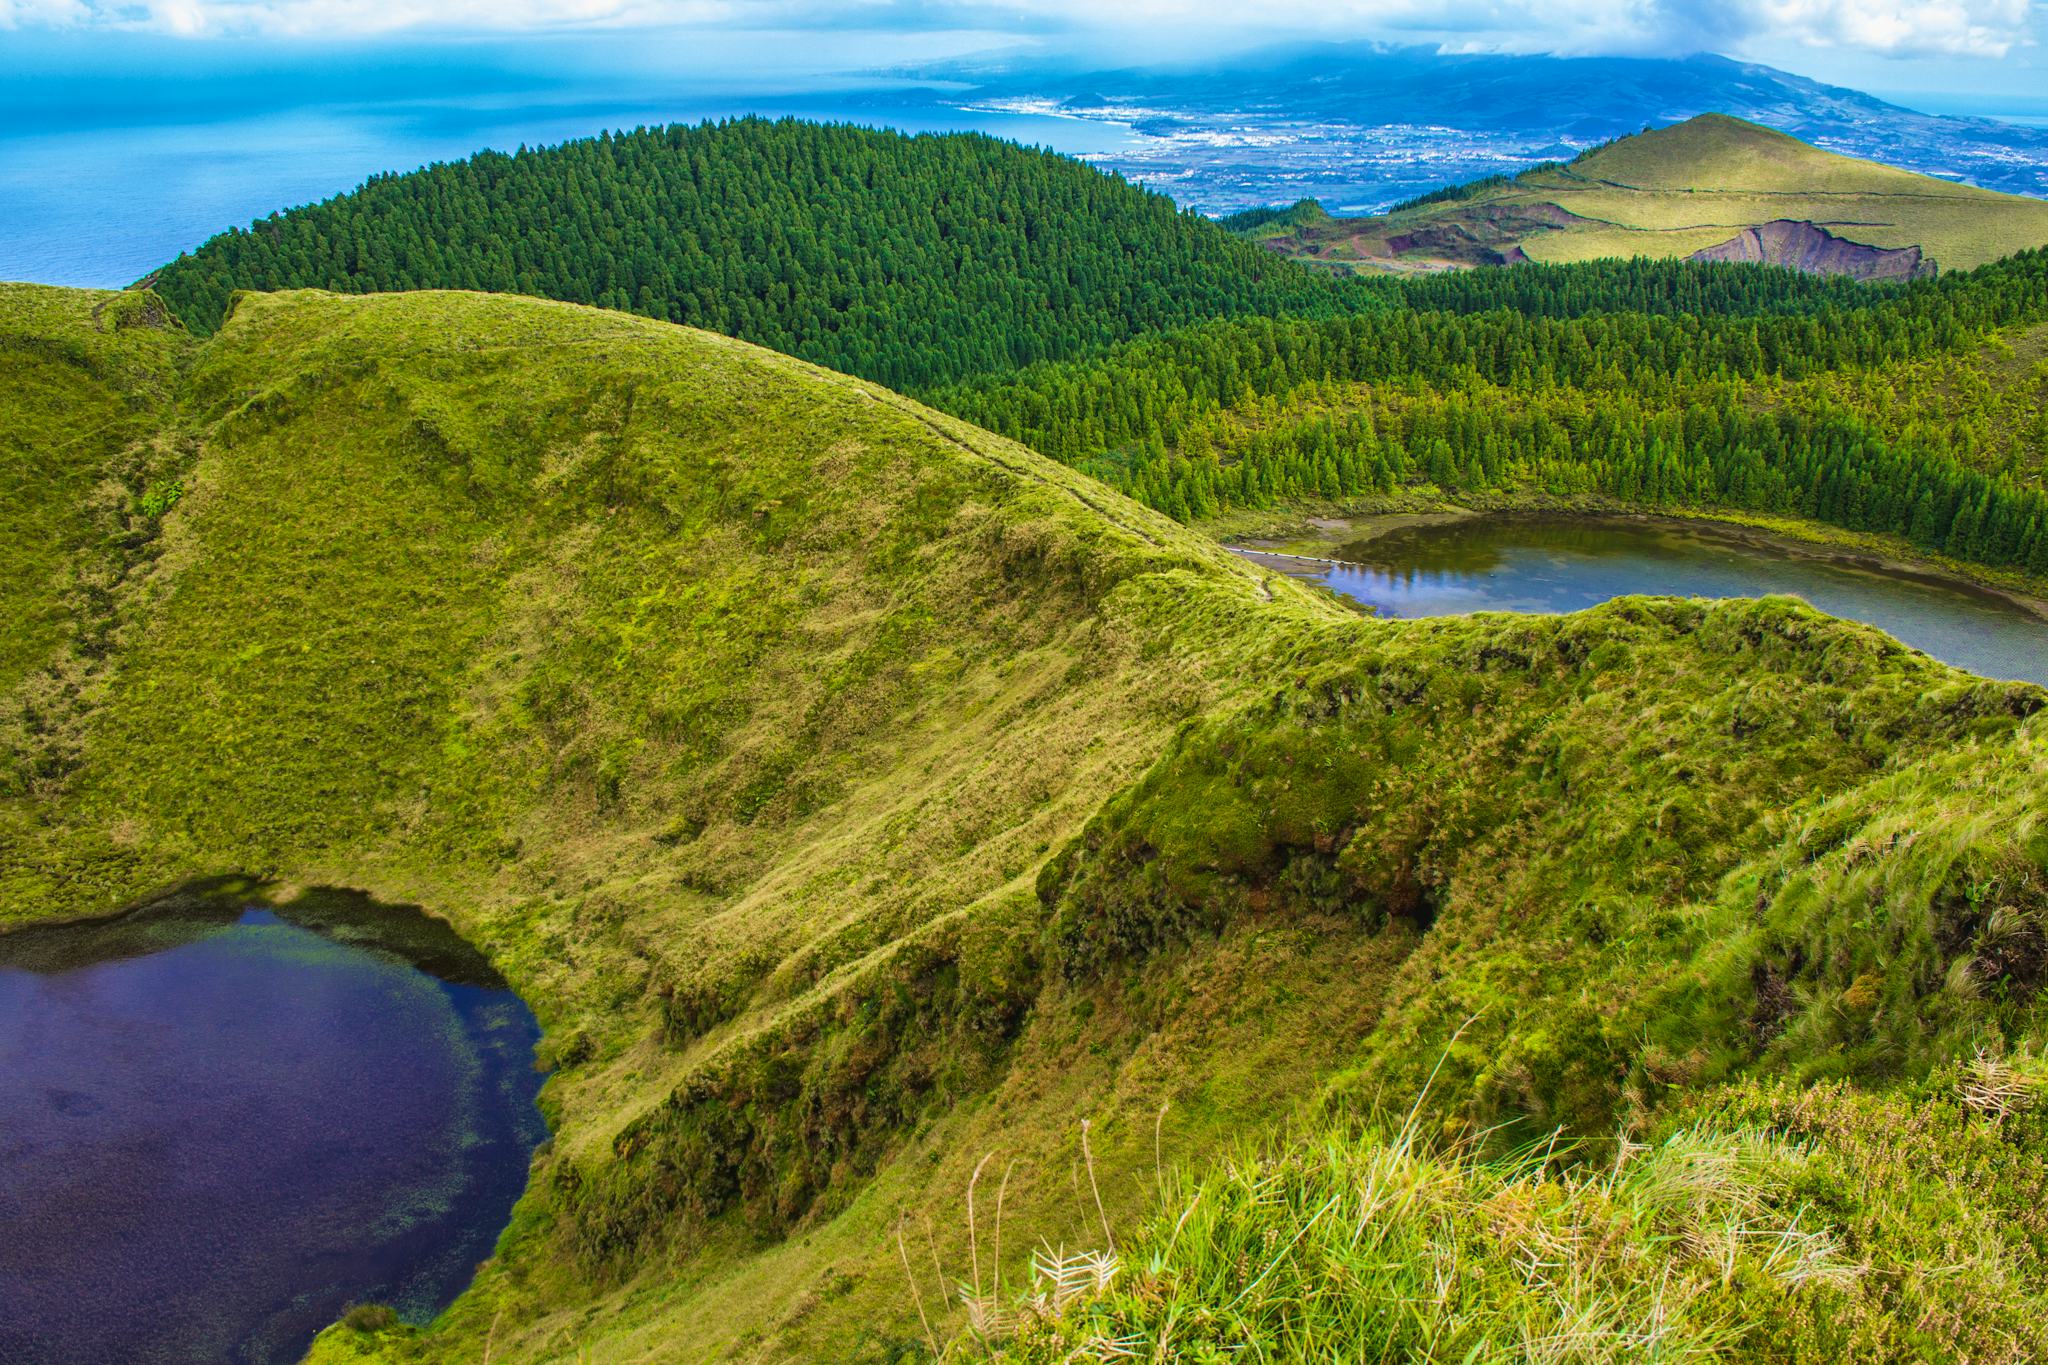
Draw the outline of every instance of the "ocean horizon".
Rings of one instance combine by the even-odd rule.
[[[749,81],[745,70],[698,52],[666,76],[648,56],[628,71],[594,71],[588,43],[572,46],[555,71],[538,71],[531,49],[478,48],[466,64],[431,72],[380,50],[285,50],[218,69],[196,48],[187,66],[163,67],[138,59],[104,72],[82,72],[59,58],[14,62],[0,78],[0,279],[79,287],[123,288],[226,229],[353,190],[369,178],[492,150],[508,152],[621,130],[751,115],[851,122],[909,132],[976,131],[1081,156],[1113,151],[1131,135],[1115,126],[1045,115],[963,109],[947,104],[935,84],[878,72],[820,72],[804,90]]]
[[[829,45],[787,34],[731,32],[712,42],[660,34],[608,34],[430,44],[190,43],[109,35],[97,45],[9,31],[0,76],[0,279],[78,287],[124,288],[225,230],[351,191],[368,179],[493,150],[508,152],[628,129],[753,115],[854,123],[912,133],[974,131],[1086,158],[1210,213],[1313,196],[1340,213],[1365,213],[1444,184],[1517,169],[1553,154],[1526,136],[1296,121],[1265,112],[1171,112],[1121,105],[1073,113],[1052,67],[1044,97],[987,97],[958,82],[957,58],[972,56],[981,71],[1016,74],[983,34],[950,33],[901,51],[892,37],[838,35]],[[1939,113],[2048,126],[2048,100],[1921,93],[1897,96]]]

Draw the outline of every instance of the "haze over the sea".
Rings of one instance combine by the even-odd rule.
[[[1796,7],[1672,0],[1412,4],[1405,0],[1268,1],[1250,6],[1183,0],[1114,7],[1048,0],[999,7],[968,0],[879,0],[856,11],[806,0],[545,0],[322,3],[318,0],[0,0],[0,277],[67,285],[122,286],[228,226],[348,190],[372,174],[635,126],[752,113],[857,121],[915,131],[970,128],[1079,155],[1114,154],[1137,136],[1113,122],[1062,117],[1058,108],[965,109],[947,102],[945,86],[906,78],[966,57],[1009,75],[1228,58],[1275,42],[1366,40],[1448,52],[1680,57],[1707,49],[1891,97],[1921,109],[2045,123],[2041,5],[1974,0],[1936,7],[1891,0],[1828,0]],[[1235,169],[1212,151],[1181,164],[1156,150],[1144,164],[1119,167],[1191,203]],[[1257,187],[1241,180],[1204,208],[1234,208]],[[1362,212],[1356,185],[1343,185],[1332,204]],[[1345,149],[1316,152],[1311,133],[1308,155],[1341,167]],[[1459,163],[1459,174],[1501,169],[1482,160]],[[1442,182],[1418,164],[1416,186]]]
[[[229,226],[350,189],[369,176],[462,157],[486,147],[508,151],[622,128],[752,113],[879,124],[911,131],[973,129],[1082,154],[1115,144],[1114,131],[1065,119],[961,111],[938,103],[903,82],[850,74],[846,67],[879,67],[881,54],[858,42],[779,72],[692,45],[641,44],[637,63],[618,37],[435,44],[423,49],[372,43],[346,46],[183,44],[124,37],[109,40],[116,78],[76,70],[77,40],[16,33],[0,36],[18,61],[0,83],[0,276],[72,286],[121,287]]]

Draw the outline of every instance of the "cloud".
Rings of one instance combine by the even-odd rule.
[[[491,33],[648,28],[850,29],[967,26],[1037,35],[1111,30],[1185,42],[1192,34],[1249,39],[1307,35],[1433,42],[1455,50],[1670,53],[1709,50],[1768,58],[1789,45],[1885,55],[1999,58],[2031,42],[2038,0],[1111,0],[668,0],[0,0],[0,27],[133,29],[186,36],[368,36],[410,30]]]
[[[1803,25],[1814,42],[1902,55],[1933,54],[2003,57],[2018,45],[2030,45],[2034,5],[2028,0],[1950,0],[1946,3],[1929,3],[1925,0],[1891,0],[1887,3],[1850,3],[1846,0],[1787,0],[1774,8],[1787,12],[1786,21]]]
[[[185,37],[237,37],[373,36],[408,30],[461,31],[485,33],[649,27],[677,28],[728,24],[739,18],[771,17],[775,10],[802,11],[813,6],[746,0],[0,0],[0,28],[85,28],[153,32]]]
[[[1183,28],[1395,38],[1424,36],[1460,49],[1567,52],[1694,52],[1749,48],[1764,56],[1788,43],[1887,55],[2005,57],[2014,47],[2031,45],[2039,0],[1116,0],[1037,0],[1021,6],[1013,0],[955,0],[958,10],[1057,18],[1072,26],[1164,31]]]
[[[74,27],[90,23],[94,17],[93,10],[82,0],[0,0],[0,29],[13,29],[37,27]]]
[[[1830,48],[1902,57],[1933,56],[2004,58],[2016,47],[2032,44],[2033,0],[1661,0],[1656,6],[1663,36],[1668,40],[1690,34],[1718,40],[1701,43],[1706,47],[1743,46],[1768,52],[1771,46],[1789,42],[1811,48]]]

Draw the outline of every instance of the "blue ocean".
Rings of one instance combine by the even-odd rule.
[[[664,48],[659,40],[585,40],[466,46],[458,52],[362,48],[181,45],[139,41],[110,55],[102,42],[89,66],[66,43],[0,33],[0,279],[86,287],[123,287],[224,229],[349,190],[373,174],[407,170],[488,148],[509,151],[618,129],[754,114],[848,121],[909,131],[975,130],[1080,156],[1113,151],[1126,136],[1120,129],[1054,116],[964,111],[947,105],[940,87],[883,71],[815,71],[799,87],[749,78],[749,67],[769,61],[772,36],[756,35],[725,52]],[[864,57],[858,50],[834,54],[841,65]]]
[[[831,34],[616,31],[457,39],[413,33],[383,41],[184,40],[128,33],[64,34],[0,28],[0,278],[99,288],[125,286],[226,228],[353,189],[368,177],[494,150],[546,145],[608,131],[759,113],[922,131],[978,131],[1094,160],[1209,213],[1314,196],[1344,212],[1367,212],[1428,188],[1520,167],[1549,154],[1521,132],[1369,125],[1295,113],[1285,97],[1243,109],[1216,95],[1204,112],[1201,82],[1125,117],[1103,115],[1104,98],[1018,56],[1002,34],[851,31]],[[2012,125],[2048,122],[2048,102],[2020,97],[1935,97],[1922,92],[1911,99],[1941,112],[1994,117]],[[961,63],[985,73],[1043,76],[1045,93],[970,106]],[[1946,165],[1942,146],[1920,146],[1922,168]]]

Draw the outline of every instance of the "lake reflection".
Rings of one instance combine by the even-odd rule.
[[[1570,612],[1628,593],[1729,598],[1790,593],[1831,614],[1873,625],[1935,657],[1985,676],[2048,683],[2048,623],[2004,598],[1946,580],[1890,573],[1836,559],[1779,549],[1702,526],[1563,518],[1499,517],[1403,527],[1335,551],[1334,557],[1358,562],[1307,575],[1387,616],[1414,617],[1483,611]]]

